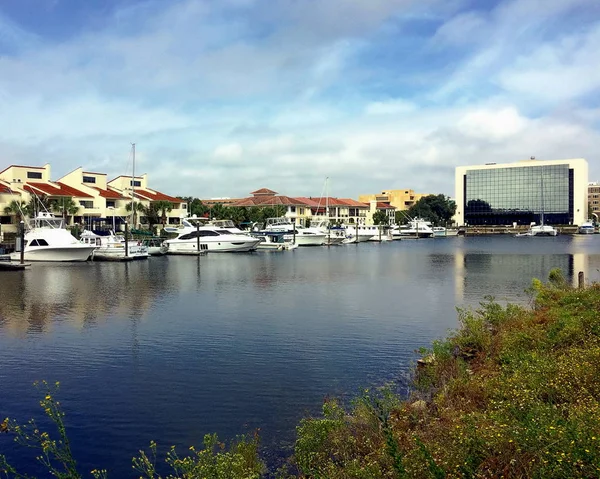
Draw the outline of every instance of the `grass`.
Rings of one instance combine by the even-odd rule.
[[[367,390],[346,409],[334,399],[325,402],[322,417],[303,419],[298,426],[294,455],[288,465],[277,472],[278,479],[483,478],[547,478],[600,477],[600,285],[594,284],[584,289],[571,289],[557,271],[553,271],[547,284],[534,280],[531,288],[532,304],[530,309],[513,305],[501,306],[488,297],[477,310],[459,310],[460,328],[422,352],[423,360],[416,370],[411,398],[403,401],[387,388]],[[202,478],[256,478],[265,476],[264,468],[258,457],[258,437],[240,438],[227,447],[212,436],[207,436],[203,451],[194,451],[181,458],[171,451],[166,460],[175,471],[171,477]],[[133,461],[141,477],[160,477],[155,470],[155,445]],[[59,439],[53,447],[62,455],[66,441],[60,410],[56,414],[45,398],[42,405],[59,419]],[[3,427],[23,442],[23,427],[7,420]],[[4,469],[6,477],[16,477],[5,461],[0,456],[0,474]],[[67,460],[65,471],[77,466]]]

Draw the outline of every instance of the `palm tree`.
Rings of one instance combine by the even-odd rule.
[[[28,206],[26,202],[21,200],[12,200],[9,205],[4,208],[4,212],[6,215],[10,215],[15,217],[18,223],[24,219],[24,215],[28,213]]]
[[[64,197],[60,199],[55,199],[51,201],[51,207],[53,211],[57,212],[62,214],[65,225],[70,224],[69,218],[77,214],[79,210],[80,206],[74,201],[72,197]]]
[[[137,223],[137,213],[142,213],[146,210],[145,209],[144,205],[140,202],[135,202],[131,201],[133,202],[129,202],[126,206],[126,211],[131,212],[133,210],[133,215],[132,228],[135,228]]]
[[[167,213],[172,211],[173,207],[172,203],[168,201],[161,200],[153,203],[154,208],[161,213],[161,218],[163,229],[164,229],[166,221],[167,221]]]

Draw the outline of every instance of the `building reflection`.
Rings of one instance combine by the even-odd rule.
[[[487,295],[493,296],[499,291],[506,293],[506,297],[496,299],[521,300],[527,297],[526,291],[534,277],[546,282],[551,269],[559,268],[567,280],[575,287],[578,283],[578,273],[583,272],[587,283],[600,280],[600,256],[583,253],[574,253],[539,255],[504,254],[482,253],[468,253],[458,250],[454,257],[455,281],[455,299],[457,304],[461,304],[480,301]]]
[[[90,263],[66,265],[34,264],[30,270],[4,275],[2,279],[2,300],[0,304],[0,328],[4,333],[19,336],[51,332],[57,324],[67,322],[74,326],[81,328],[91,327],[112,317],[143,318],[164,286],[165,275],[156,273],[151,261],[129,263]]]

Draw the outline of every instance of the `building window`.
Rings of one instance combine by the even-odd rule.
[[[79,203],[82,207],[90,209],[93,208],[93,201],[88,201],[80,200]]]
[[[133,181],[132,179],[130,182],[130,186],[139,187],[141,187],[141,181],[137,180]]]
[[[96,182],[96,178],[92,176],[83,176],[83,183],[91,183],[95,184]]]
[[[107,200],[106,202],[106,206],[107,208],[111,207],[113,208],[115,207],[115,203],[117,203],[113,200]]]
[[[28,171],[27,174],[27,178],[30,179],[42,179],[42,173],[40,172],[36,172]]]
[[[465,191],[465,223],[473,225],[493,225],[518,223],[527,225],[532,222],[541,223],[542,219],[548,224],[568,224],[573,222],[572,203],[573,199],[571,173],[567,164],[559,165],[470,170],[466,174],[464,187]]]
[[[296,211],[296,207],[294,206],[290,206],[290,212],[295,213]]]

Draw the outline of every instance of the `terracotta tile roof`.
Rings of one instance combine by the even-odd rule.
[[[381,202],[377,202],[376,207],[378,209],[395,209],[395,207],[390,205],[389,203]]]
[[[342,198],[344,199],[338,199],[339,202],[340,200],[344,204],[348,206],[355,207],[360,207],[367,208],[370,206],[366,203],[363,203],[352,199],[346,198]]]
[[[64,192],[67,196],[80,197],[93,197],[93,196],[82,191],[60,182],[55,183],[59,185],[60,185],[60,189],[64,191]]]
[[[124,199],[124,198],[121,194],[116,191],[110,189],[104,190],[100,188],[96,187],[91,187],[99,191],[101,197],[105,198],[114,199]]]
[[[277,192],[274,191],[266,188],[261,188],[261,189],[254,191],[249,194],[253,195],[277,195]]]
[[[38,194],[41,193],[50,196],[62,196],[83,197],[87,197],[91,198],[92,196],[69,186],[59,182],[54,183],[59,186],[53,186],[55,185],[50,183],[28,182],[23,185],[23,189],[32,193]]]
[[[230,206],[262,206],[264,207],[281,205],[286,206],[297,206],[310,207],[309,204],[299,199],[285,196],[275,195],[277,196],[261,196],[245,198],[234,203]]]
[[[157,191],[145,189],[140,189],[136,188],[135,193],[136,197],[147,200],[152,201],[168,201],[172,203],[184,203],[185,201],[181,199],[173,197]]]

